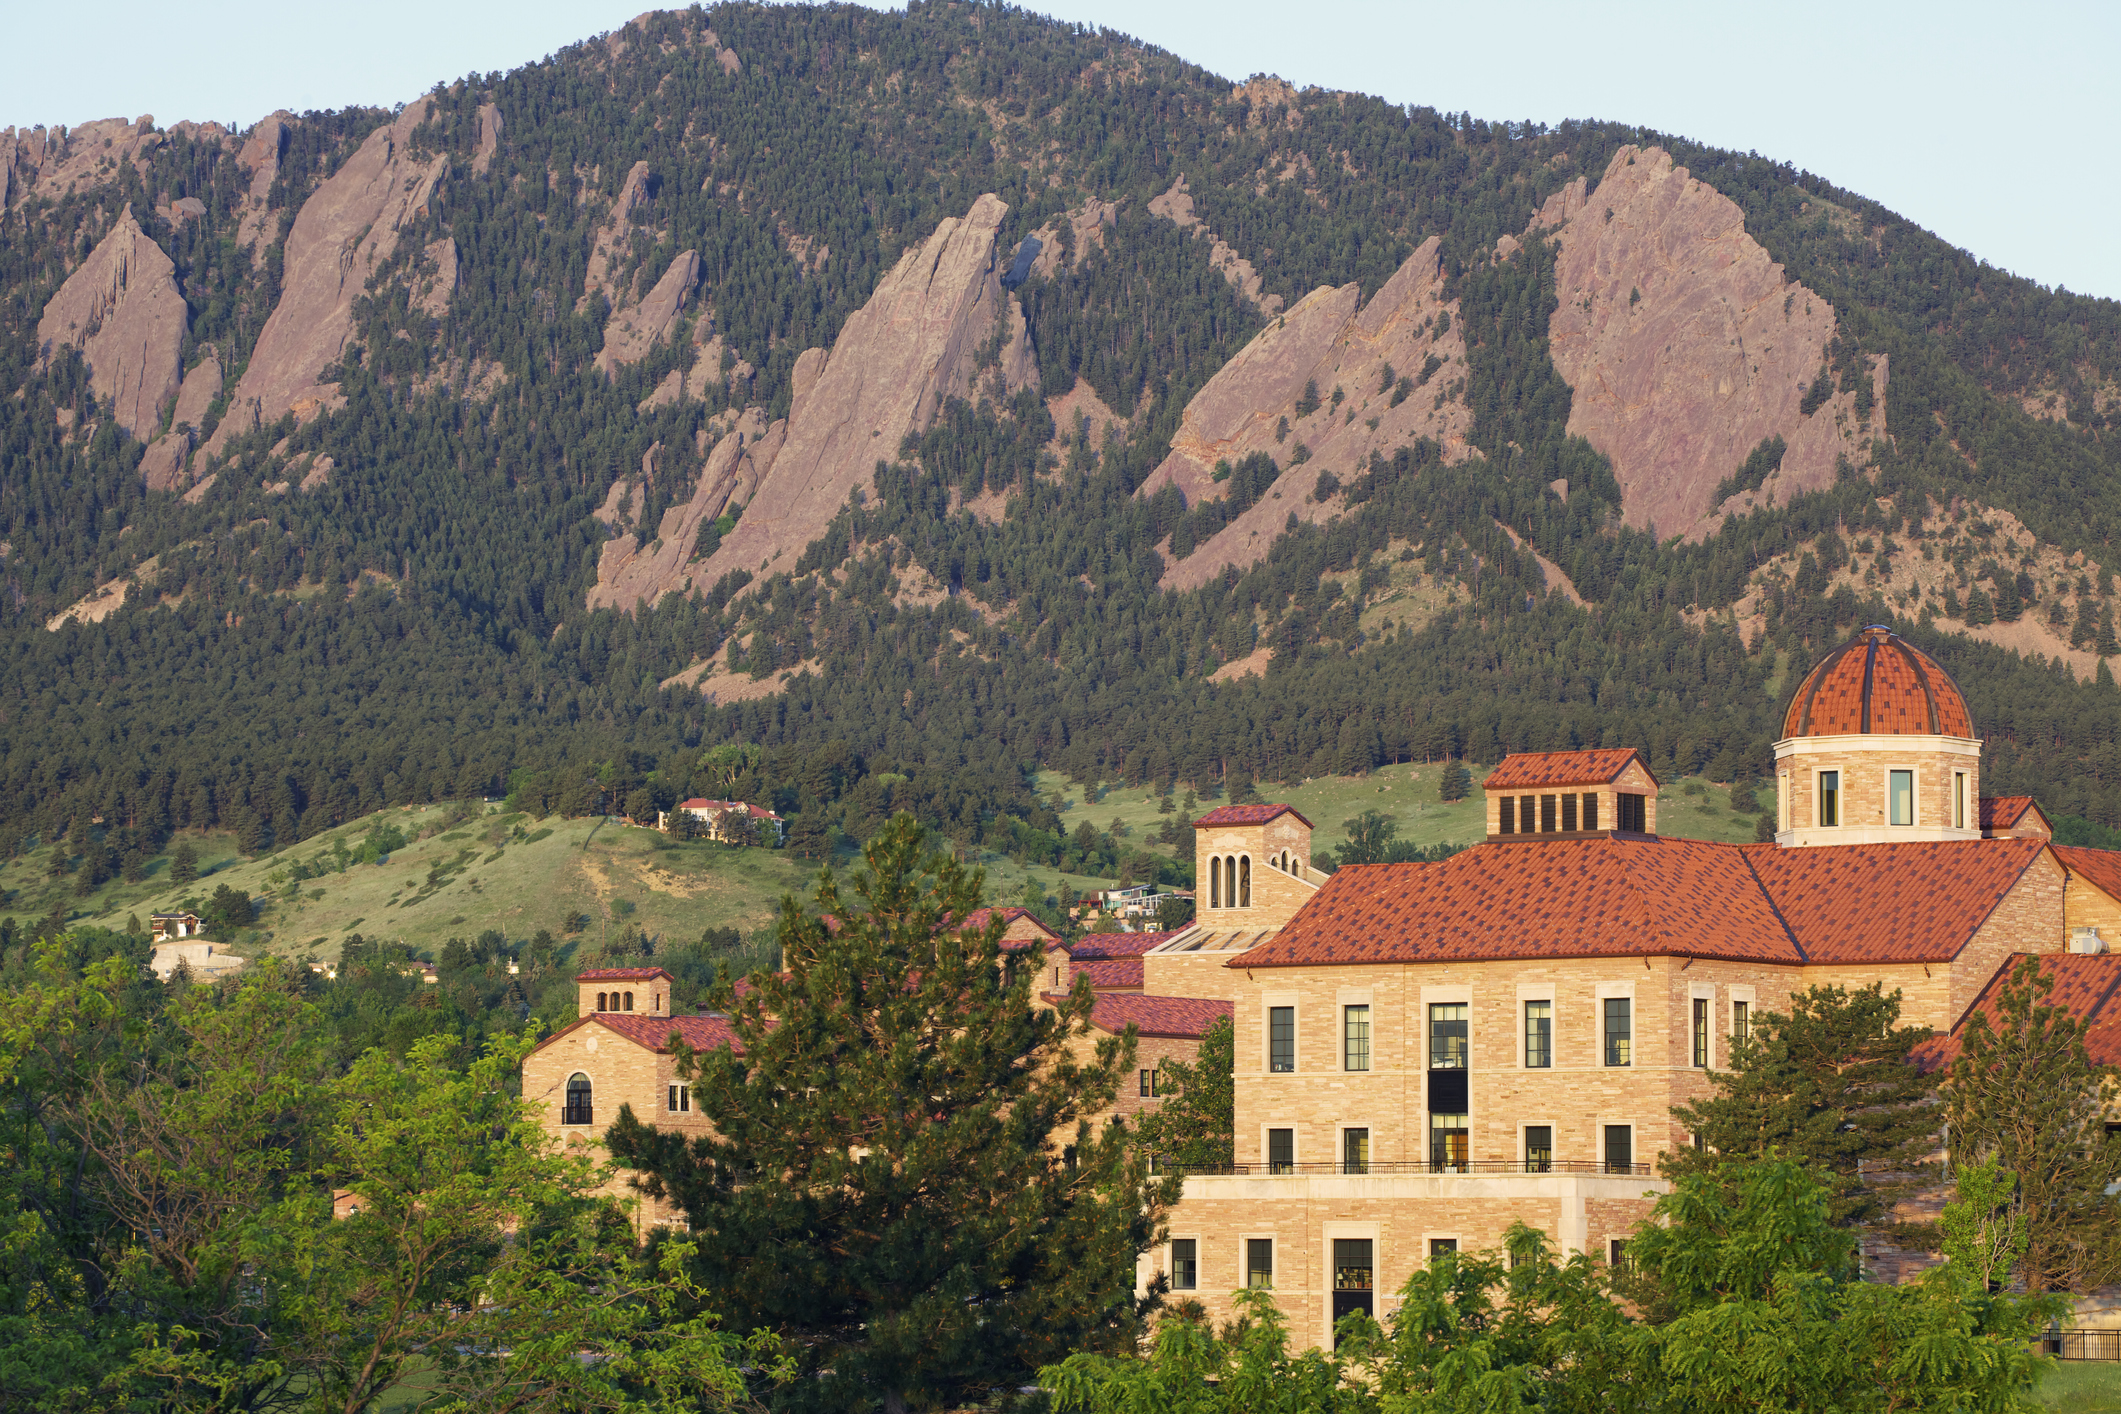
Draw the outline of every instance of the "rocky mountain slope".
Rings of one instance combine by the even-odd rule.
[[[2015,281],[1814,174],[1622,125],[1507,126],[1261,79],[1233,86],[1160,51],[1011,12],[936,0],[896,13],[741,5],[653,14],[514,73],[446,83],[402,108],[273,115],[244,133],[143,119],[0,133],[0,617],[9,652],[4,811],[19,835],[82,818],[266,822],[276,839],[376,806],[739,741],[845,744],[881,764],[1211,783],[1620,736],[1723,780],[1759,770],[1789,665],[1864,619],[1898,618],[1966,679],[1997,739],[1999,784],[2052,791],[2063,810],[2121,821],[2121,771],[2110,732],[2114,536],[2121,531],[2121,308]]]

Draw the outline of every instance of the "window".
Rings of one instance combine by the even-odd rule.
[[[1749,1039],[1750,1029],[1750,1003],[1746,1001],[1732,1001],[1732,1014],[1731,1041],[1735,1043]]]
[[[1596,793],[1586,792],[1581,795],[1582,807],[1582,828],[1586,831],[1597,831],[1599,827],[1599,805]]]
[[[1294,1172],[1294,1128],[1274,1128],[1267,1131],[1268,1166],[1271,1173],[1285,1174]]]
[[[1238,860],[1238,907],[1251,907],[1250,899],[1251,877],[1250,860],[1248,856]]]
[[[1251,1238],[1246,1241],[1247,1264],[1246,1285],[1252,1288],[1268,1288],[1273,1286],[1273,1240],[1269,1238]]]
[[[1552,1002],[1543,1000],[1524,1002],[1525,1032],[1525,1068],[1551,1068],[1553,1063],[1552,1040]]]
[[[1557,797],[1551,794],[1539,796],[1540,827],[1541,833],[1550,833],[1555,831],[1557,827],[1556,811]]]
[[[1953,828],[1967,829],[1967,772],[1953,772],[1952,783],[1952,800],[1951,807]]]
[[[584,1073],[574,1073],[566,1083],[562,1121],[563,1125],[587,1125],[593,1123],[592,1088],[590,1080]]]
[[[1499,816],[1498,833],[1504,835],[1515,834],[1515,799],[1506,795],[1499,797]]]
[[[1170,1285],[1173,1290],[1193,1290],[1198,1288],[1198,1247],[1197,1238],[1172,1239],[1170,1246]]]
[[[1632,1127],[1627,1125],[1606,1125],[1604,1131],[1606,1170],[1611,1173],[1627,1173],[1632,1171],[1633,1163]]]
[[[1628,998],[1608,998],[1603,1001],[1605,1065],[1610,1066],[1630,1066],[1632,1062],[1632,1000]]]
[[[1697,1068],[1706,1068],[1709,1064],[1709,1016],[1710,1000],[1705,998],[1694,998],[1692,1005],[1692,1065]]]
[[[610,1009],[607,1005],[607,994],[602,992],[596,994],[596,1010],[599,1012],[604,1012]]]
[[[1518,797],[1519,812],[1519,832],[1523,834],[1536,833],[1534,807],[1535,797],[1528,795]]]
[[[1609,1265],[1616,1271],[1626,1269],[1626,1241],[1621,1239],[1611,1239],[1609,1243]]]
[[[1209,894],[1208,907],[1212,909],[1221,908],[1221,863],[1219,859],[1212,858],[1208,861],[1209,885]]]
[[[1429,1255],[1432,1260],[1440,1255],[1458,1252],[1458,1240],[1454,1238],[1432,1238],[1429,1242]]]
[[[1552,1171],[1552,1126],[1526,1126],[1525,1131],[1525,1171],[1529,1173],[1544,1173]]]
[[[668,1089],[667,1110],[672,1113],[688,1113],[690,1109],[690,1094],[689,1085],[670,1085]]]
[[[623,1010],[631,1013],[634,1009],[634,1001],[632,992],[626,992],[623,996]]]
[[[1139,1073],[1139,1097],[1148,1098],[1152,1096],[1152,1088],[1151,1071],[1143,1068]]]
[[[1638,793],[1616,793],[1616,828],[1622,832],[1647,833],[1646,797]]]
[[[1834,827],[1839,825],[1840,787],[1840,771],[1820,771],[1818,775],[1818,824],[1823,827]]]
[[[1565,832],[1573,832],[1577,829],[1578,797],[1574,792],[1561,796],[1561,829]]]
[[[1053,969],[1053,986],[1055,990],[1059,990],[1061,986],[1061,968],[1057,964]]]
[[[1461,1003],[1436,1003],[1429,1006],[1430,1055],[1429,1069],[1464,1070],[1467,1064],[1468,1022],[1468,1005]]]
[[[1914,772],[1910,770],[1890,770],[1888,774],[1887,790],[1888,800],[1888,824],[1895,826],[1910,826],[1914,825]]]
[[[1344,1006],[1344,1069],[1352,1072],[1369,1070],[1371,1063],[1371,1008],[1366,1004]]]
[[[1277,1073],[1292,1073],[1296,1070],[1294,1006],[1278,1006],[1269,1008],[1269,1039],[1270,1071]]]
[[[1439,1172],[1464,1172],[1469,1156],[1469,1134],[1468,1117],[1464,1114],[1449,1114],[1431,1113],[1431,1168]]]
[[[1365,1128],[1347,1128],[1342,1131],[1343,1145],[1342,1172],[1350,1174],[1365,1174],[1369,1173],[1370,1149],[1370,1130]]]

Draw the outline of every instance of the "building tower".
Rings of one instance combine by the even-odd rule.
[[[1884,626],[1872,625],[1827,655],[1800,683],[1787,709],[1781,739],[1775,743],[1778,796],[1777,844],[1801,846],[1980,839],[1980,743],[1963,695],[1940,665]]]

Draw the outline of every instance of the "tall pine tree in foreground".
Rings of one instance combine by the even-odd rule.
[[[1794,996],[1787,1014],[1767,1012],[1756,1019],[1751,1036],[1733,1039],[1733,1069],[1709,1076],[1716,1093],[1691,1105],[1674,1106],[1673,1113],[1698,1136],[1700,1148],[1667,1156],[1666,1169],[1678,1174],[1775,1153],[1805,1162],[1827,1183],[1831,1216],[1839,1226],[1879,1221],[1929,1166],[1940,1116],[1926,1101],[1931,1083],[1908,1060],[1913,1047],[1930,1033],[1924,1028],[1899,1027],[1900,998],[1875,985],[1855,991],[1823,986]]]
[[[1051,1008],[1035,1002],[1040,956],[1000,949],[1000,917],[976,932],[947,926],[981,907],[982,877],[928,846],[924,830],[902,812],[869,845],[850,900],[829,868],[819,875],[814,916],[784,897],[778,933],[786,972],[755,975],[742,997],[721,993],[742,1049],[679,1053],[678,1064],[713,1132],[698,1139],[656,1132],[624,1109],[610,1132],[611,1153],[686,1212],[699,1248],[697,1276],[737,1329],[775,1331],[799,1361],[802,1376],[770,1393],[779,1408],[895,1411],[978,1398],[1078,1349],[1132,1349],[1138,1328],[1133,1266],[1161,1219],[1155,1187],[1124,1125],[1094,1131],[1084,1120],[1110,1105],[1133,1055],[1132,1037],[1094,1039],[1087,984]]]
[[[2087,1291],[2121,1278],[2121,1221],[2107,1187],[2121,1177],[2121,1137],[2107,1132],[2106,1121],[2121,1093],[2114,1067],[2093,1063],[2084,1044],[2088,1022],[2048,1002],[2055,983],[2035,959],[2027,959],[2005,980],[1993,1015],[1977,1007],[1968,1019],[1945,1088],[1953,1164],[1962,1170],[1988,1160],[2016,1175],[2015,1218],[2024,1225],[2020,1272],[2031,1291]]]

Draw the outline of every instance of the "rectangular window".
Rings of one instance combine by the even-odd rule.
[[[1733,1044],[1748,1039],[1750,1032],[1750,1003],[1743,1001],[1733,1001],[1732,1008],[1731,1040]]]
[[[1535,819],[1535,799],[1531,794],[1518,797],[1520,834],[1532,834],[1536,832]]]
[[[1574,792],[1561,796],[1561,829],[1565,832],[1574,832],[1577,828],[1577,810],[1579,798]]]
[[[1609,1265],[1615,1270],[1625,1270],[1627,1241],[1620,1239],[1611,1239],[1609,1243]]]
[[[1429,1244],[1429,1254],[1432,1260],[1437,1257],[1446,1253],[1454,1253],[1458,1251],[1458,1241],[1454,1238],[1431,1238]]]
[[[1910,770],[1890,770],[1888,774],[1888,824],[1895,826],[1912,826],[1914,822],[1914,772]]]
[[[1836,771],[1820,771],[1818,775],[1818,824],[1823,827],[1838,827],[1840,810],[1840,773]]]
[[[1198,1288],[1198,1262],[1197,1239],[1172,1239],[1170,1246],[1170,1284],[1173,1290],[1193,1290]]]
[[[1269,1008],[1270,1071],[1277,1073],[1290,1073],[1296,1071],[1294,1007],[1281,1006]]]
[[[1369,1173],[1370,1151],[1370,1130],[1366,1128],[1350,1128],[1343,1130],[1343,1172],[1350,1174],[1365,1174]]]
[[[1954,771],[1952,780],[1953,784],[1952,797],[1952,823],[1954,828],[1967,829],[1966,789],[1967,773]]]
[[[1462,1070],[1467,1066],[1468,1007],[1465,1003],[1451,1004],[1433,1004],[1429,1006],[1430,1053],[1429,1066],[1431,1070],[1443,1069]]]
[[[1582,796],[1582,828],[1586,831],[1595,831],[1599,830],[1599,805],[1596,793],[1586,791]]]
[[[1499,811],[1498,834],[1509,835],[1515,833],[1515,801],[1513,797],[1505,795],[1498,797]]]
[[[673,1085],[668,1087],[668,1111],[674,1113],[690,1113],[690,1098],[689,1085]]]
[[[1553,833],[1557,828],[1557,797],[1552,794],[1539,796],[1540,827],[1541,833]]]
[[[1371,1008],[1366,1004],[1344,1006],[1344,1068],[1348,1071],[1369,1071],[1371,1056]]]
[[[1645,796],[1638,793],[1617,793],[1616,798],[1616,828],[1622,832],[1647,833]]]
[[[1529,1173],[1544,1173],[1552,1171],[1552,1126],[1527,1126],[1525,1130],[1525,1171]]]
[[[1246,1285],[1251,1288],[1269,1288],[1273,1286],[1273,1240],[1264,1238],[1251,1238],[1246,1241],[1247,1257]]]
[[[1268,1164],[1270,1173],[1285,1174],[1294,1172],[1294,1128],[1275,1128],[1267,1131]]]
[[[1608,998],[1603,1001],[1605,1065],[1610,1066],[1630,1066],[1632,1062],[1632,1001],[1628,998]]]
[[[1695,998],[1692,1007],[1692,1039],[1693,1065],[1697,1068],[1707,1068],[1709,1064],[1709,1020],[1710,1000],[1705,998]]]
[[[1469,1157],[1469,1130],[1468,1117],[1464,1114],[1431,1114],[1431,1167],[1436,1172],[1463,1172]]]
[[[1525,1028],[1525,1056],[1524,1063],[1527,1068],[1551,1068],[1553,1063],[1552,1040],[1552,1002],[1543,1000],[1524,1002]]]
[[[1370,1291],[1374,1283],[1374,1253],[1372,1239],[1333,1239],[1334,1287],[1335,1291]]]
[[[1609,1125],[1604,1127],[1606,1170],[1611,1173],[1629,1173],[1633,1166],[1632,1127],[1627,1125]]]
[[[1143,1068],[1139,1073],[1139,1095],[1143,1098],[1151,1097],[1152,1091],[1151,1072]]]

